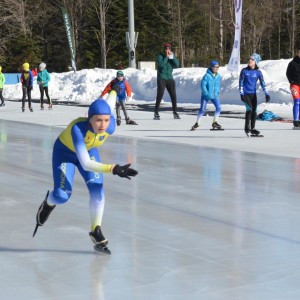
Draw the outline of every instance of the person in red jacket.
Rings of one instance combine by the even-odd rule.
[[[131,99],[132,91],[130,86],[128,82],[124,77],[124,75],[123,71],[117,71],[117,75],[115,79],[114,79],[107,85],[103,91],[100,96],[100,98],[103,98],[103,96],[111,91],[113,86],[117,86],[116,90],[118,90],[117,94],[116,109],[117,120],[116,120],[118,127],[121,123],[120,108],[122,108],[125,117],[126,123],[126,124],[131,125],[137,125],[137,123],[129,118],[127,112],[125,102]]]

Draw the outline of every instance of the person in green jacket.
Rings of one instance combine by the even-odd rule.
[[[3,73],[2,72],[2,66],[0,66],[0,98],[1,102],[0,106],[4,107],[5,105],[3,95],[3,89],[5,82],[5,77]]]
[[[178,60],[172,51],[171,44],[167,43],[168,44],[164,44],[164,52],[159,54],[156,59],[157,65],[157,93],[156,102],[155,106],[154,119],[160,119],[159,110],[160,104],[166,87],[171,99],[173,111],[173,115],[175,119],[180,119],[180,118],[177,112],[177,104],[176,91],[175,82],[172,74],[174,68],[179,68],[179,62]]]
[[[44,108],[43,101],[44,96],[44,92],[45,92],[48,102],[48,108],[51,109],[52,107],[52,103],[51,99],[49,95],[48,88],[48,84],[50,80],[50,76],[46,68],[46,65],[43,61],[39,66],[39,72],[37,78],[37,83],[39,84],[40,94],[40,100],[41,110],[45,109]]]

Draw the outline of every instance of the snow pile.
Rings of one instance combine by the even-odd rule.
[[[77,72],[51,73],[51,80],[49,86],[50,96],[54,99],[65,102],[73,102],[81,104],[88,104],[98,97],[104,88],[116,75],[116,69],[102,69],[96,68],[94,69],[85,69]],[[271,103],[286,104],[292,104],[292,98],[290,94],[289,85],[285,74],[287,66],[290,60],[274,60],[262,61],[259,66],[263,73],[271,99]],[[176,84],[178,103],[195,104],[199,104],[201,95],[200,86],[201,80],[206,71],[206,68],[178,68],[173,73]],[[133,91],[133,101],[142,102],[155,101],[157,84],[156,83],[156,71],[151,69],[140,70],[129,68],[124,70],[125,77],[129,82]],[[234,104],[241,105],[238,89],[238,78],[239,74],[234,74],[227,71],[226,66],[222,66],[219,71],[222,78],[220,99],[223,104]],[[6,85],[4,91],[4,98],[11,100],[20,100],[22,96],[21,84],[16,85]],[[39,88],[35,82],[32,96],[35,100],[39,98]],[[259,102],[263,102],[265,98],[260,87],[258,93]],[[164,96],[164,100],[168,102],[170,101],[167,91]],[[240,66],[241,69],[246,66],[245,64]]]

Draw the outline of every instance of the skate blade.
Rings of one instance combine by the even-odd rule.
[[[293,127],[293,130],[300,130],[300,127]]]
[[[160,118],[154,117],[153,120],[160,120]]]
[[[260,134],[258,135],[250,135],[250,137],[264,137],[264,136]]]
[[[39,225],[37,223],[34,231],[33,234],[32,238],[33,237],[34,237],[38,229]]]
[[[223,131],[226,130],[222,128],[220,129],[212,128],[212,129],[209,130],[212,131]]]
[[[103,253],[110,255],[111,255],[111,252],[107,246],[100,245],[98,244],[99,245],[94,245],[94,249],[96,252]]]

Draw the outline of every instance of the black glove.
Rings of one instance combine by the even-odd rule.
[[[30,90],[33,90],[33,86],[30,86]]]
[[[270,96],[268,95],[265,96],[266,102],[269,102],[270,100]]]
[[[113,174],[116,175],[121,176],[119,177],[124,177],[130,180],[131,179],[130,176],[135,176],[139,173],[137,171],[131,168],[129,168],[131,164],[127,164],[123,166],[121,166],[117,164],[117,165],[114,166],[113,170]]]
[[[244,103],[247,99],[246,95],[241,95],[241,99]]]

